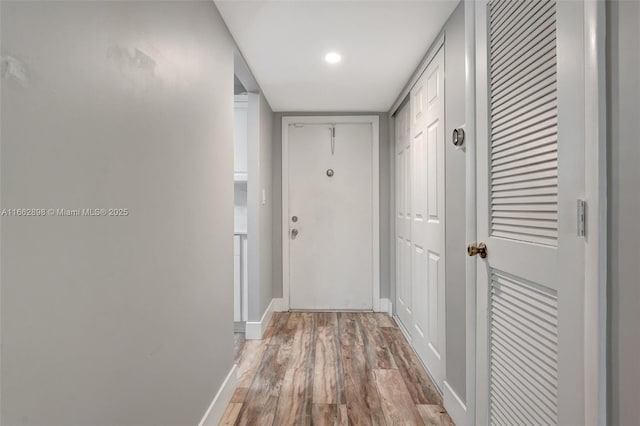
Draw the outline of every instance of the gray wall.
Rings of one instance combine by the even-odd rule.
[[[274,115],[265,97],[260,94],[249,94],[248,145],[249,174],[248,181],[248,203],[249,221],[248,225],[249,289],[248,302],[249,306],[248,321],[259,321],[272,299],[272,212],[272,200],[273,196],[272,183],[272,131]],[[263,189],[265,194],[265,203],[261,202]]]
[[[462,1],[444,26],[445,38],[445,99],[446,191],[445,199],[446,231],[445,269],[446,279],[446,380],[460,398],[466,402],[466,293],[465,270],[466,255],[465,216],[465,152],[456,149],[450,141],[452,130],[465,124],[465,51],[464,5]]]
[[[272,242],[273,254],[273,297],[282,297],[282,190],[282,116],[330,116],[359,115],[377,115],[379,119],[379,132],[380,196],[379,200],[380,210],[380,298],[390,298],[390,287],[391,273],[389,260],[391,243],[390,226],[390,188],[389,184],[390,176],[390,146],[389,117],[387,113],[376,113],[308,112],[275,112],[273,123],[273,148],[272,157],[273,183],[273,238]]]
[[[609,394],[609,420],[612,425],[640,425],[640,395],[638,388],[640,381],[640,367],[638,361],[640,350],[640,251],[638,247],[640,236],[640,147],[638,140],[640,130],[640,1],[611,1],[606,3],[608,8],[608,49],[609,53],[607,74],[609,83],[608,121],[609,131],[609,290],[608,298],[609,326],[608,378]]]
[[[233,211],[233,42],[212,2],[1,2],[2,53],[25,62],[31,82],[26,88],[13,79],[2,79],[1,180],[2,208],[129,208],[128,217],[2,217],[1,249],[2,425],[78,425],[197,425],[232,365]]]

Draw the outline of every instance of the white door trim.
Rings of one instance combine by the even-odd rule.
[[[606,389],[606,322],[607,220],[606,89],[605,60],[606,13],[604,0],[584,0],[584,6],[585,120],[585,196],[587,203],[587,218],[585,256],[585,309],[584,316],[585,338],[584,342],[585,364],[584,417],[589,425],[606,424],[607,416]],[[475,71],[476,67],[476,0],[465,0],[466,113],[467,155],[467,180],[466,184],[467,212],[467,231],[468,243],[476,241],[476,165],[475,161],[476,121]],[[476,327],[476,260],[473,258],[467,262],[466,280],[467,320],[466,350],[467,370],[467,424],[476,424],[476,419],[486,418],[487,407],[479,406],[486,398],[486,377],[476,377],[476,364],[487,360],[476,353],[476,336],[480,335]]]
[[[606,47],[605,43],[606,31],[606,21],[605,0],[584,0],[585,85],[585,197],[587,204],[587,214],[585,261],[585,319],[584,323],[585,381],[585,419],[588,425],[600,425],[607,424],[606,379],[607,259],[607,178],[606,109]]]
[[[465,221],[467,244],[476,240],[477,234],[476,211],[477,213],[476,194],[476,100],[475,81],[476,71],[475,54],[476,50],[475,23],[475,0],[465,0],[464,9],[465,31],[465,132],[468,138],[465,149],[466,155],[465,163],[466,169],[466,194],[465,201],[466,217]],[[466,293],[465,299],[466,315],[466,394],[464,398],[466,405],[466,420],[464,424],[475,425],[476,413],[476,316],[477,256],[472,257],[468,256],[465,263]]]
[[[372,239],[373,243],[372,252],[372,296],[372,309],[376,312],[380,311],[380,236],[379,181],[379,116],[284,116],[282,120],[282,233],[282,247],[283,309],[289,310],[290,304],[290,261],[288,204],[289,184],[288,143],[288,129],[290,124],[319,124],[370,123],[372,127],[372,204],[373,208],[372,217]]]

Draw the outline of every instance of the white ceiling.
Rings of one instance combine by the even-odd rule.
[[[216,0],[216,4],[246,60],[274,111],[388,111],[457,4],[457,0],[371,1],[303,1],[299,0],[271,1]],[[342,54],[342,62],[336,65],[328,65],[323,58],[330,50]]]

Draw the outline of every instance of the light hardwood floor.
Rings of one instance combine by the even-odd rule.
[[[225,425],[277,426],[294,425],[385,425],[389,426],[422,425],[450,426],[454,425],[443,407],[441,398],[401,331],[390,317],[376,313],[275,313],[263,339],[246,341],[240,336],[236,336],[236,361],[238,365],[239,384],[220,424]]]

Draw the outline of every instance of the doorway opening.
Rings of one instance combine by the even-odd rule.
[[[238,77],[234,75],[234,311],[234,331],[244,333],[248,314],[248,201],[247,192],[248,180],[247,141],[248,129],[248,96],[247,91]]]

